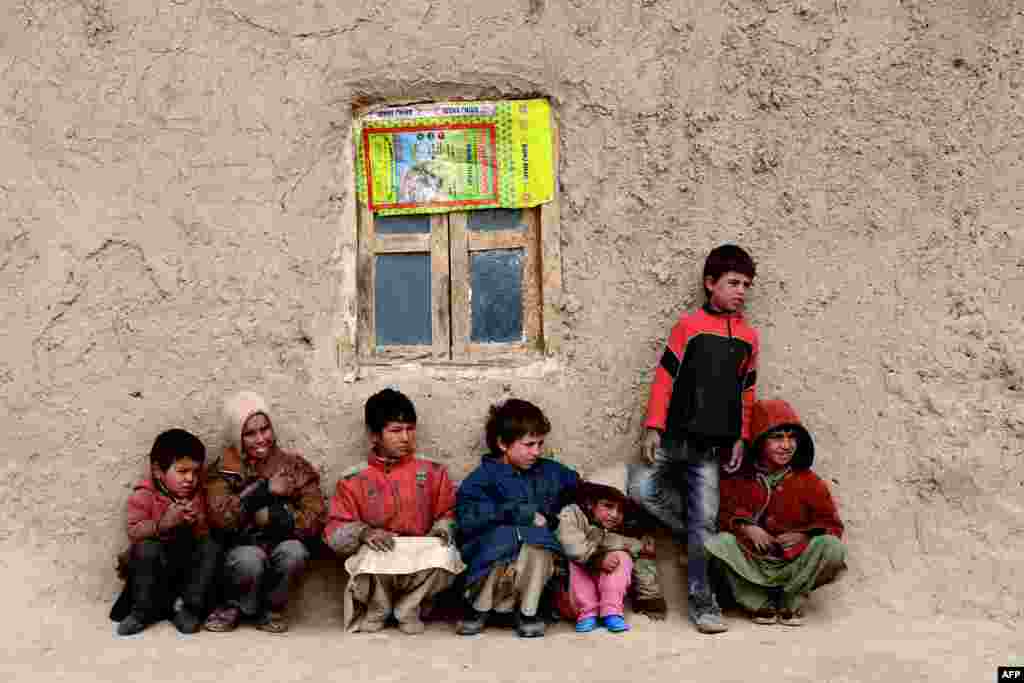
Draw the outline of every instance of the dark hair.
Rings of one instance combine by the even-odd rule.
[[[724,274],[731,271],[743,274],[754,280],[756,273],[756,267],[752,258],[746,251],[737,245],[727,244],[715,248],[709,253],[705,262],[702,279],[702,285],[706,297],[710,299],[710,293],[704,284],[706,277],[711,277],[713,281],[717,281]]]
[[[551,424],[539,407],[527,401],[518,399],[509,399],[499,404],[491,405],[486,426],[486,442],[492,453],[498,454],[499,450],[498,445],[499,440],[507,445],[529,434],[545,435],[551,431]]]
[[[157,436],[151,449],[150,456],[151,465],[158,467],[161,471],[165,472],[177,461],[183,459],[190,459],[201,465],[205,462],[206,448],[200,439],[186,430],[175,428],[163,432]]]
[[[402,393],[393,389],[384,389],[370,397],[365,404],[365,421],[367,429],[373,433],[381,433],[388,422],[404,422],[416,424],[417,420],[415,409],[411,400]]]

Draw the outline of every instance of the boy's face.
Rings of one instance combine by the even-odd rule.
[[[384,465],[392,465],[407,457],[414,455],[416,451],[416,422],[389,421],[384,426],[380,433],[370,433],[370,441],[373,447],[376,459]]]
[[[191,498],[195,492],[198,485],[201,472],[201,464],[187,457],[176,459],[166,471],[160,471],[158,467],[154,467],[156,477],[171,493],[175,498]]]
[[[621,524],[623,520],[623,511],[622,506],[619,501],[600,499],[591,506],[591,512],[594,518],[604,529],[609,530],[617,529]]]
[[[271,422],[267,416],[261,413],[257,413],[248,418],[242,430],[242,446],[244,454],[249,459],[259,461],[265,460],[270,455],[275,443],[275,436]]]
[[[715,309],[727,313],[733,313],[741,311],[745,303],[745,298],[747,291],[752,285],[752,280],[749,276],[733,271],[728,271],[715,280],[709,276],[705,278],[705,286],[709,294],[709,304]]]
[[[784,428],[773,430],[764,436],[762,443],[761,452],[762,463],[770,470],[777,470],[789,465],[797,449],[797,433],[793,430]]]
[[[506,445],[500,438],[498,442],[499,449],[503,455],[503,461],[522,471],[530,469],[541,455],[545,440],[545,435],[530,433]]]

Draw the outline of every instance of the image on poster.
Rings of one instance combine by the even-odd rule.
[[[457,102],[382,108],[361,116],[358,132],[357,185],[361,202],[377,214],[435,213],[476,208],[519,208],[536,206],[552,199],[554,192],[554,156],[550,106],[545,99],[486,102]]]
[[[374,162],[370,168],[369,205],[375,209],[407,209],[422,205],[445,206],[467,206],[477,204],[492,204],[498,200],[496,154],[496,132],[494,124],[444,124],[431,126],[412,126],[396,128],[368,128],[364,130],[364,141]]]

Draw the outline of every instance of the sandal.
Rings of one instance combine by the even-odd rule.
[[[287,619],[282,612],[268,611],[254,618],[253,624],[256,629],[269,633],[278,634],[288,632],[289,626]]]
[[[216,609],[211,612],[203,624],[203,629],[213,632],[227,632],[235,630],[238,625],[241,613],[239,608],[231,606],[225,606]]]

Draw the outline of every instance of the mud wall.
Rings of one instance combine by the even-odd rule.
[[[155,433],[174,424],[196,430],[212,448],[219,444],[218,405],[225,394],[249,386],[270,398],[281,441],[303,450],[323,471],[326,490],[341,470],[363,457],[362,402],[383,385],[398,385],[418,403],[422,446],[463,476],[474,464],[488,402],[511,394],[537,400],[554,419],[551,444],[583,471],[636,457],[649,376],[678,311],[699,304],[699,268],[708,248],[729,240],[748,246],[760,265],[749,313],[764,335],[760,396],[792,399],[818,440],[819,471],[831,479],[849,529],[851,572],[831,593],[838,609],[876,606],[917,614],[967,614],[1011,620],[1021,614],[1024,405],[1024,253],[1020,223],[1024,206],[1024,10],[1004,1],[846,0],[517,0],[318,3],[304,0],[22,0],[0,9],[0,332],[5,442],[0,501],[0,564],[23,600],[35,605],[107,601],[116,588],[111,559],[123,543],[122,505]],[[371,101],[536,96],[550,97],[560,124],[561,287],[557,351],[544,362],[509,368],[360,368],[350,353],[354,304],[351,107]]]

